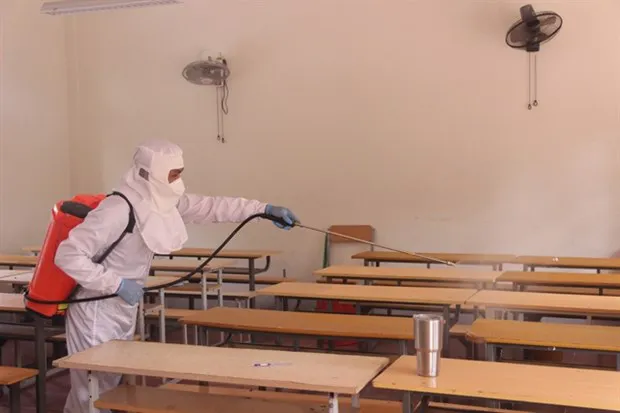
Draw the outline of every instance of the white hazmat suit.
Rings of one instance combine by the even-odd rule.
[[[101,265],[94,262],[124,231],[129,221],[130,207],[121,196],[110,196],[103,200],[96,209],[92,210],[80,225],[75,227],[58,248],[54,263],[75,280],[80,288],[74,298],[83,298],[117,293],[123,279],[132,280],[143,286],[151,265],[154,253],[167,254],[182,247],[187,238],[185,223],[240,222],[250,216],[273,208],[287,211],[290,218],[295,216],[284,208],[274,207],[258,201],[232,197],[212,197],[186,193],[181,177],[170,183],[168,178],[170,171],[184,168],[182,152],[178,146],[166,141],[152,141],[138,146],[134,156],[134,164],[124,177],[123,182],[116,190],[126,196],[133,206],[136,223],[134,231],[126,235]],[[72,354],[114,339],[131,340],[135,334],[137,307],[117,296],[106,300],[70,304],[66,318],[67,353]],[[83,413],[88,411],[88,384],[86,371],[71,370],[71,389],[64,409],[64,413]],[[120,384],[121,375],[99,373],[99,393],[110,390]]]

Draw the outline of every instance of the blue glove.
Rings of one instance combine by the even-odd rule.
[[[138,303],[142,297],[144,293],[143,288],[133,280],[123,279],[116,293],[121,298],[130,305],[134,305]]]
[[[267,205],[265,212],[266,214],[276,218],[280,218],[291,226],[285,226],[278,222],[272,222],[280,228],[288,230],[292,227],[294,223],[299,222],[298,218],[293,214],[293,212],[286,208],[272,205]]]

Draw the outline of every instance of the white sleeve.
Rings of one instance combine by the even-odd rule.
[[[80,285],[87,289],[96,291],[106,294],[114,294],[120,286],[121,278],[115,273],[105,269],[103,265],[92,262],[99,256],[113,243],[118,239],[127,226],[129,219],[129,205],[120,197],[114,196],[104,199],[94,210],[90,211],[82,223],[72,229],[66,239],[60,243],[55,256],[55,264]]]
[[[256,200],[250,200],[238,197],[204,196],[193,194],[184,194],[181,198],[177,207],[185,223],[203,224],[208,223],[238,223],[255,214],[264,213],[267,204]]]

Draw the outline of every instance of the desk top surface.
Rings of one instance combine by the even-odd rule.
[[[530,322],[509,320],[477,319],[469,329],[467,338],[491,344],[507,344],[527,346],[536,346],[603,351],[620,352],[620,328],[613,326],[535,322]]]
[[[613,371],[530,365],[505,362],[493,362],[442,358],[438,377],[432,378],[419,377],[416,373],[416,356],[402,356],[373,381],[373,386],[378,388],[410,391],[423,393],[538,403],[574,407],[620,411],[620,373]]]
[[[0,280],[4,278],[10,277],[23,274],[33,273],[32,269],[22,269],[14,270],[0,269]]]
[[[349,285],[322,283],[298,283],[281,283],[263,288],[257,291],[258,295],[263,295],[285,297],[306,298],[310,299],[314,298],[374,302],[407,303],[411,304],[418,303],[448,305],[455,304],[462,304],[478,290],[463,288],[404,287],[400,286],[377,286]]]
[[[495,281],[502,282],[512,282],[520,284],[533,285],[537,285],[541,284],[548,285],[562,285],[577,286],[604,287],[611,288],[620,287],[620,274],[603,274],[560,272],[547,272],[537,271],[533,272],[527,271],[506,271],[499,276]]]
[[[358,315],[266,310],[228,307],[216,307],[203,311],[197,311],[179,321],[183,324],[196,325],[214,328],[230,329],[237,331],[255,331],[288,334],[300,334],[316,336],[333,337],[372,338],[398,340],[413,340],[414,336],[413,323],[411,319],[406,317],[393,317]]]
[[[0,312],[25,312],[25,299],[23,294],[11,293],[0,293]]]
[[[281,251],[242,249],[224,249],[218,253],[217,257],[221,258],[246,259],[256,258],[256,259],[279,254]],[[193,257],[197,257],[195,258],[204,257],[205,258],[211,256],[215,250],[215,248],[185,247],[164,256]],[[38,253],[42,250],[40,246],[28,246],[23,248],[24,251],[32,253]]]
[[[315,271],[314,275],[320,277],[343,278],[369,279],[380,280],[421,280],[455,282],[494,282],[496,278],[502,274],[500,271],[481,270],[476,270],[467,268],[439,267],[430,269],[411,267],[408,268],[404,267],[395,268],[385,267],[376,267],[356,265],[335,265]]]
[[[508,262],[514,259],[516,256],[512,254],[493,254],[471,253],[453,253],[431,252],[420,252],[419,254],[423,256],[456,263],[467,264],[499,264]],[[363,251],[352,256],[353,259],[364,259],[374,261],[422,263],[436,263],[436,261],[431,259],[407,254],[389,251]]]
[[[22,255],[0,254],[0,265],[21,265],[30,266],[34,267],[38,261],[38,257],[34,256]]]
[[[620,258],[594,257],[568,257],[546,256],[535,256],[519,256],[512,260],[511,263],[544,267],[569,268],[598,269],[620,269]]]
[[[482,306],[501,309],[514,309],[547,311],[566,313],[593,314],[620,314],[620,297],[614,296],[581,295],[575,294],[524,292],[489,290],[480,290],[466,301],[468,305]]]
[[[7,284],[25,285],[29,283],[33,277],[34,271],[30,270],[24,271],[18,271],[12,270],[14,271],[9,271],[14,274],[3,274],[5,275],[0,274],[0,283]]]
[[[103,344],[55,361],[54,365],[58,367],[136,375],[163,377],[240,385],[275,387],[291,389],[348,394],[355,394],[362,390],[390,361],[387,357],[356,356],[303,352],[226,348],[152,342],[128,341],[110,341]]]
[[[504,254],[462,253],[424,252],[420,252],[421,255],[460,264],[497,264],[506,263],[528,265],[543,267],[597,269],[620,269],[620,258],[598,257],[569,257],[547,256]],[[352,256],[353,259],[364,259],[372,261],[377,261],[411,263],[433,263],[434,261],[427,258],[420,257],[407,254],[389,251],[363,251]]]
[[[217,258],[240,259],[258,259],[279,254],[281,251],[267,250],[242,250],[224,249],[217,254]],[[212,255],[215,249],[210,248],[186,247],[171,253],[170,256],[189,257],[208,257]]]

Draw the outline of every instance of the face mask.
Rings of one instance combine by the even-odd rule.
[[[153,179],[148,182],[154,209],[158,212],[166,214],[176,207],[180,198],[185,193],[185,187],[181,178],[179,178],[171,183],[159,181],[160,180]]]
[[[181,157],[173,157],[157,154],[155,154],[152,159],[150,169],[145,176],[152,203],[152,209],[157,212],[164,215],[170,213],[172,209],[176,207],[180,198],[185,193],[185,185],[180,177],[172,183],[168,182],[169,176],[171,170],[183,168],[183,162]]]

